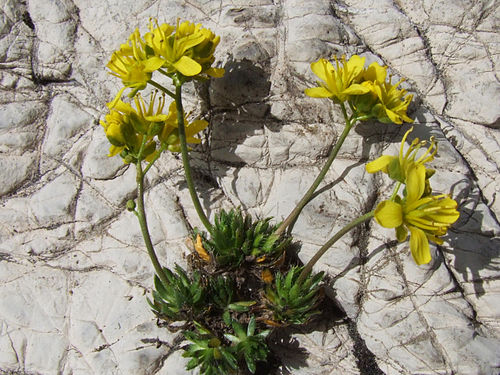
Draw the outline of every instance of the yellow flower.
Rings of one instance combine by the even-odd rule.
[[[407,95],[407,91],[404,89],[399,89],[397,88],[403,79],[393,85],[390,82],[392,77],[389,77],[389,82],[383,81],[384,82],[374,81],[370,89],[374,92],[378,99],[378,103],[372,108],[372,113],[380,122],[389,123],[402,124],[404,121],[410,123],[414,121],[406,115],[406,111],[413,97],[411,94]]]
[[[410,231],[410,250],[415,261],[418,265],[428,263],[431,259],[429,240],[441,245],[443,241],[438,237],[446,234],[447,230],[459,217],[459,213],[456,209],[457,205],[456,201],[446,195],[433,196],[424,194],[425,188],[425,179],[413,168],[409,168],[406,189],[406,196],[402,201],[398,196],[396,201],[385,201],[380,203],[375,210],[375,219],[382,226],[388,228],[396,228],[396,236],[400,242],[405,241]]]
[[[420,177],[424,176],[426,182],[433,174],[434,170],[426,168],[424,164],[433,160],[437,152],[437,143],[433,136],[430,139],[430,144],[423,154],[417,157],[420,148],[427,145],[427,141],[420,141],[419,138],[415,138],[406,152],[404,152],[404,147],[406,139],[413,129],[412,126],[405,134],[401,142],[400,150],[398,156],[383,155],[371,162],[366,164],[366,170],[370,173],[381,171],[389,175],[389,177],[402,183],[406,183],[409,169],[413,168]]]
[[[366,119],[371,118],[377,118],[379,122],[388,123],[402,124],[404,121],[410,123],[414,121],[407,116],[406,112],[413,95],[407,95],[406,90],[397,88],[403,80],[394,85],[391,84],[391,76],[389,76],[387,82],[387,66],[380,66],[377,62],[373,62],[361,75],[359,81],[362,85],[368,88],[369,92],[363,95],[355,96],[350,99],[350,103],[359,116],[364,116]]]
[[[180,142],[178,130],[177,111],[176,103],[172,102],[169,108],[169,113],[165,122],[165,126],[162,131],[158,136],[161,142],[167,145],[168,150],[172,152],[180,152]],[[186,142],[192,144],[197,144],[201,143],[201,139],[195,137],[196,134],[203,130],[208,126],[208,122],[204,120],[195,120],[191,122],[188,122],[186,114],[184,114],[184,124],[186,136]]]
[[[129,104],[117,98],[107,105],[110,110],[109,114],[105,116],[105,120],[100,122],[104,129],[107,137],[112,145],[108,156],[113,156],[124,151],[128,155],[137,158],[144,137],[146,137],[146,145],[142,153],[141,157],[147,160],[151,158],[156,148],[156,144],[152,138],[161,133],[166,125],[167,115],[162,113],[165,103],[165,97],[161,96],[158,101],[158,105],[155,107],[157,94],[155,91],[147,107],[141,95],[134,96],[135,109]]]
[[[378,101],[378,97],[373,88],[376,82],[383,82],[386,80],[387,72],[387,66],[380,66],[377,62],[373,62],[364,70],[358,79],[360,84],[368,89],[368,92],[362,95],[357,95],[350,98],[349,102],[354,109],[358,117],[364,116],[368,119],[373,117],[372,110],[375,105]]]
[[[107,66],[111,70],[111,74],[121,79],[125,87],[133,88],[134,89],[130,96],[132,97],[137,91],[145,88],[149,79],[151,79],[152,73],[163,65],[163,60],[156,56],[148,56],[146,52],[146,43],[141,39],[139,31],[136,29],[130,36],[127,43],[121,45],[119,50],[114,52]],[[122,95],[124,88],[119,92],[118,97]]]
[[[103,127],[107,138],[111,144],[108,156],[111,157],[118,154],[127,148],[132,149],[137,149],[140,144],[131,124],[123,114],[115,110],[111,110],[109,114],[106,115],[104,121],[100,119],[100,123]]]
[[[322,98],[330,98],[338,102],[344,102],[349,99],[351,95],[362,95],[367,93],[371,90],[365,86],[360,84],[359,81],[363,73],[365,58],[354,54],[347,62],[345,56],[341,57],[342,67],[336,57],[336,69],[327,59],[321,59],[311,64],[311,69],[315,75],[319,77],[321,81],[318,82],[319,87],[309,88],[305,90],[305,94],[311,97]]]
[[[387,74],[387,66],[381,66],[376,62],[372,62],[363,72],[362,77],[362,81],[381,82],[385,82]]]
[[[186,21],[179,25],[176,33],[182,35],[188,35],[193,33],[197,30],[203,34],[204,40],[192,49],[192,58],[202,66],[202,73],[204,73],[215,78],[219,78],[223,76],[226,71],[222,68],[215,68],[211,66],[215,60],[214,53],[220,41],[220,37],[215,35],[210,29],[202,28],[200,24],[195,25]]]
[[[145,35],[146,44],[151,48],[155,56],[159,57],[164,61],[163,66],[169,75],[178,72],[187,77],[192,77],[204,73],[217,77],[223,76],[223,69],[212,68],[211,65],[214,60],[213,54],[219,42],[220,38],[214,35],[210,30],[202,28],[201,24],[194,24],[186,21],[174,27],[168,24],[158,25],[157,21],[150,23],[150,32]]]

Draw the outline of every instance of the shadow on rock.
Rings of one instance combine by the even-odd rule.
[[[472,283],[476,296],[480,297],[485,294],[484,281],[497,273],[500,266],[500,240],[492,230],[488,230],[488,224],[499,225],[490,213],[488,208],[484,203],[478,188],[468,180],[463,180],[454,185],[451,192],[457,202],[460,215],[459,219],[448,232],[447,240],[451,248],[450,255],[454,256],[453,268],[462,275],[464,281]]]

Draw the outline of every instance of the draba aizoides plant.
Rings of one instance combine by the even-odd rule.
[[[395,181],[393,193],[373,210],[354,219],[325,243],[303,267],[291,251],[293,225],[303,209],[312,199],[352,128],[359,122],[369,120],[395,124],[412,121],[406,113],[412,97],[388,76],[386,67],[375,62],[365,67],[365,58],[358,56],[335,58],[335,67],[329,60],[321,59],[311,64],[312,71],[319,79],[316,87],[305,89],[305,94],[314,98],[331,99],[341,110],[346,123],[324,166],[296,207],[281,223],[274,224],[271,218],[254,219],[237,208],[216,212],[211,222],[200,204],[191,173],[188,144],[195,145],[202,141],[197,135],[210,124],[203,119],[189,119],[183,108],[182,89],[186,82],[223,77],[225,69],[214,67],[214,54],[220,39],[211,30],[185,20],[172,25],[151,19],[148,32],[143,35],[136,29],[112,56],[107,66],[111,74],[121,80],[123,87],[107,105],[110,112],[100,122],[110,143],[109,156],[119,155],[125,163],[136,167],[137,198],[127,202],[126,208],[137,216],[147,250],[155,270],[154,287],[149,303],[154,313],[172,330],[181,330],[187,342],[183,356],[188,358],[187,370],[197,368],[203,374],[231,374],[247,371],[254,374],[268,360],[273,330],[279,327],[305,324],[321,311],[323,273],[312,273],[313,264],[341,237],[355,227],[373,218],[383,227],[395,229],[398,241],[409,239],[411,254],[418,265],[431,261],[429,241],[440,244],[449,227],[458,219],[457,203],[445,194],[434,194],[429,181],[436,172],[425,165],[436,157],[438,143],[432,138],[429,143],[415,138],[405,152],[405,143],[412,129],[405,133],[398,156],[384,155],[366,165],[367,173],[383,172]],[[186,182],[196,211],[204,228],[195,228],[190,237],[192,252],[188,256],[188,270],[176,265],[173,270],[161,266],[149,234],[144,202],[145,177],[164,152],[180,153]],[[140,92],[149,86],[156,89],[145,99]],[[166,86],[161,84],[157,77],[169,81]],[[121,99],[126,91],[128,99]]]

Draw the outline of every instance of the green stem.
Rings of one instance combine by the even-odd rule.
[[[213,229],[201,205],[194,186],[189,161],[184,120],[184,115],[182,103],[182,97],[181,93],[183,84],[179,83],[176,86],[175,100],[177,108],[177,118],[181,152],[186,182],[187,183],[191,198],[198,215],[203,224],[209,233],[213,233]]]
[[[398,181],[392,194],[390,198],[390,201],[394,201],[396,197],[400,187],[401,187],[402,183]]]
[[[171,97],[171,98],[175,99],[175,94],[160,84],[150,79],[148,82],[149,83]]]
[[[136,175],[136,179],[138,190],[137,205],[137,209],[136,211],[140,226],[141,230],[148,253],[151,260],[156,273],[161,280],[165,285],[168,285],[168,280],[160,264],[154,249],[149,232],[146,217],[144,206],[144,173],[142,167],[142,161],[139,157],[136,167],[137,170]]]
[[[311,271],[314,265],[324,254],[328,249],[344,235],[352,229],[357,226],[374,217],[374,211],[371,211],[366,214],[357,218],[352,221],[339,231],[328,241],[323,245],[309,261],[305,266],[299,276],[298,281],[302,283],[307,276]]]
[[[341,103],[341,107],[346,124],[343,131],[331,152],[324,166],[310,187],[294,209],[284,221],[279,226],[275,233],[277,235],[281,235],[298,217],[303,209],[311,199],[314,193],[324,178],[330,167],[337,155],[349,132],[355,123],[350,121],[344,103]]]
[[[161,156],[162,152],[166,149],[165,145],[162,145],[160,149],[158,150],[153,158],[148,164],[144,170],[142,175],[146,175],[149,170],[160,156]]]

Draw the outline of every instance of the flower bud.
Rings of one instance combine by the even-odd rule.
[[[164,127],[164,122],[154,122],[149,126],[148,135],[149,136],[153,137],[160,134]]]
[[[133,163],[134,165],[137,161],[137,160],[133,155],[129,154],[127,155],[125,155],[127,156],[123,158],[124,163],[128,164]]]
[[[128,200],[126,204],[126,207],[128,211],[135,211],[136,207],[136,204],[134,200]]]

